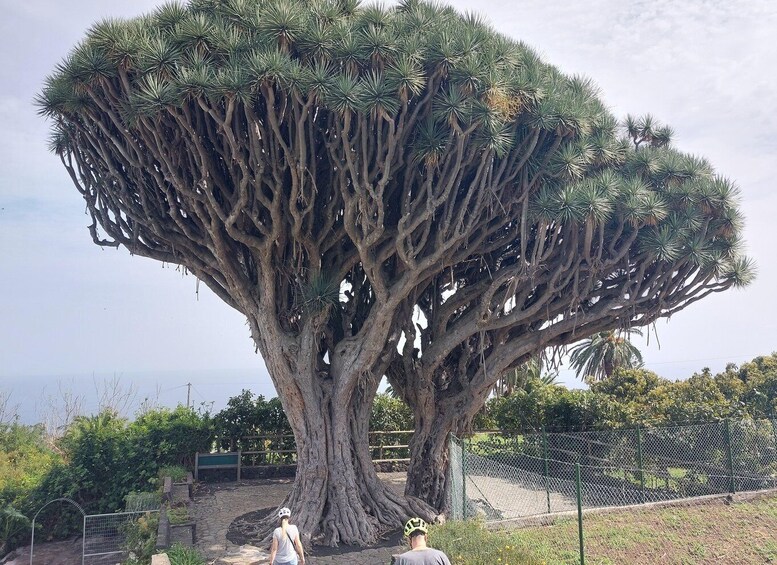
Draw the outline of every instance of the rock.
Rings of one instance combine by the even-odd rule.
[[[218,558],[212,565],[261,565],[269,563],[269,556],[267,552],[251,545],[244,545],[239,548],[237,552]]]

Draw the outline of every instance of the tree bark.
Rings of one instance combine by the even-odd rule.
[[[255,340],[266,362],[295,437],[297,452],[297,473],[291,490],[281,505],[291,508],[293,520],[306,540],[325,545],[351,544],[364,545],[375,543],[385,532],[397,529],[408,517],[417,515],[431,520],[435,511],[422,501],[399,494],[386,487],[378,477],[369,452],[369,421],[372,403],[383,372],[379,356],[368,350],[361,339],[354,339],[331,353],[331,362],[322,369],[317,345],[315,323],[311,322],[295,339],[289,340],[271,330],[266,323],[261,339],[254,331]],[[254,539],[267,541],[278,521],[275,512],[258,523],[241,523],[236,525],[243,534]]]
[[[450,433],[454,430],[456,421],[450,417],[429,419],[423,416],[424,421],[430,424],[418,427],[419,419],[417,414],[416,419],[416,429],[410,443],[410,459],[405,494],[423,500],[445,514],[448,510],[447,490],[449,461],[448,439]]]

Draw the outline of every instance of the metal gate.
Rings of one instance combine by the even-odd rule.
[[[126,537],[126,525],[149,512],[158,512],[158,508],[150,509],[139,509],[127,512],[107,514],[87,515],[76,502],[68,498],[58,498],[48,502],[38,510],[32,521],[30,556],[30,565],[33,565],[35,536],[35,521],[42,510],[51,504],[57,502],[65,502],[73,505],[80,511],[83,517],[82,557],[81,564],[85,565],[88,558],[126,553],[123,547]]]

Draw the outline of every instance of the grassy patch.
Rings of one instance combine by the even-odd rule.
[[[708,563],[726,563],[753,564],[777,561],[777,544],[773,533],[777,528],[777,497],[755,501],[728,503],[722,500],[685,507],[644,507],[584,516],[584,538],[586,565],[613,565],[620,564],[653,565],[658,562],[685,564]],[[567,518],[552,525],[501,531],[489,531],[476,521],[450,523],[432,528],[430,535],[432,545],[446,552],[454,565],[507,564],[543,565],[579,564],[578,524],[576,518]]]
[[[449,522],[444,525],[433,527],[430,533],[430,541],[431,545],[445,552],[449,557],[452,563],[459,565],[492,565],[498,563],[504,565],[540,565],[543,561],[535,556],[524,547],[514,544],[515,532],[492,532],[485,529],[482,524],[476,521],[464,521],[460,522]]]
[[[180,506],[170,507],[167,511],[167,516],[170,524],[174,525],[183,524],[187,523],[191,521],[190,515],[188,509],[184,504]]]

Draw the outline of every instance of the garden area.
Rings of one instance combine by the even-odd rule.
[[[777,390],[777,356],[771,354],[714,375],[705,370],[684,381],[672,382],[642,369],[619,370],[608,380],[592,385],[588,391],[568,390],[551,382],[527,380],[508,395],[490,399],[475,424],[484,429],[502,429],[502,434],[478,432],[468,440],[475,457],[492,458],[509,451],[525,463],[532,457],[541,461],[544,448],[554,464],[620,459],[624,468],[636,466],[636,426],[642,426],[643,476],[613,472],[609,479],[629,482],[638,491],[642,480],[647,491],[660,487],[687,496],[713,491],[705,475],[677,464],[649,465],[659,460],[658,454],[680,458],[692,444],[703,448],[699,460],[725,466],[724,419],[737,420],[733,438],[737,445],[754,447],[772,435],[773,429],[747,423],[771,414]],[[137,507],[145,492],[161,497],[164,475],[179,480],[192,470],[195,452],[249,448],[257,435],[289,436],[290,430],[277,399],[266,400],[247,391],[231,399],[225,409],[215,414],[184,407],[151,409],[128,420],[106,409],[97,415],[76,417],[58,437],[48,435],[43,426],[26,426],[10,421],[0,427],[0,529],[4,554],[29,542],[31,519],[48,500],[65,497],[77,502],[88,514],[111,513]],[[371,432],[412,430],[412,415],[406,404],[388,394],[377,395],[371,417]],[[81,534],[80,514],[62,508],[42,512],[36,521],[36,544]],[[540,560],[561,558],[550,540],[576,541],[570,533],[576,526],[561,524],[541,528],[549,547],[518,537],[504,543],[512,548],[534,548],[532,555]],[[628,546],[631,538],[639,538],[636,521],[631,531],[617,525],[617,515],[586,519],[591,551],[611,536],[608,527],[618,532],[614,544]],[[131,551],[138,563],[147,563],[153,546],[141,534],[157,530],[151,514],[128,529],[126,551]],[[671,515],[703,516],[712,510],[706,507],[662,510],[655,516],[642,510],[637,514],[671,523]],[[762,475],[773,475],[769,449],[755,450],[749,459],[735,458],[757,468]],[[775,513],[772,502],[757,502],[759,521],[768,526]],[[172,506],[167,510],[170,521],[186,522],[186,508]],[[734,524],[745,519],[731,507],[719,508]],[[294,444],[267,442],[266,451],[287,449]],[[698,427],[687,426],[703,418],[717,422]],[[770,550],[767,542],[760,549],[750,548],[759,555]],[[471,537],[497,535],[476,529]],[[398,458],[408,455],[404,446],[392,456]],[[475,526],[451,524],[447,528],[470,528]],[[531,541],[530,529],[520,534]],[[542,464],[533,469],[542,474]]]

